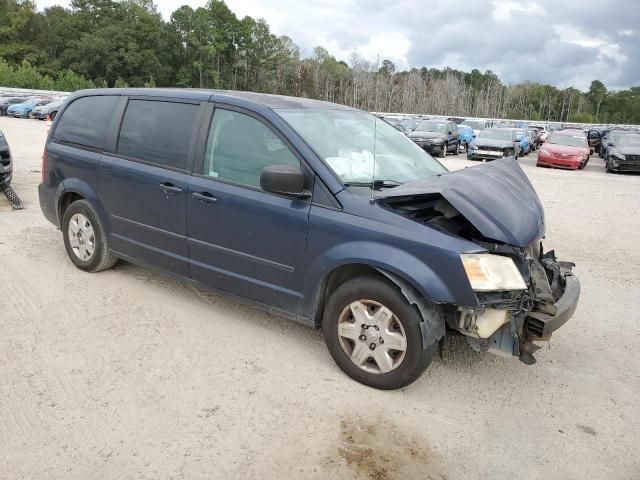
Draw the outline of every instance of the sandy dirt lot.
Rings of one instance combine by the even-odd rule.
[[[0,198],[0,479],[200,478],[409,479],[636,479],[640,478],[640,195],[640,176],[604,174],[602,160],[593,156],[585,171],[569,172],[534,168],[534,153],[521,161],[546,207],[548,227],[546,245],[564,259],[575,261],[584,292],[576,316],[537,354],[538,364],[528,367],[514,359],[477,355],[461,341],[448,340],[443,354],[415,384],[398,392],[378,392],[348,379],[331,360],[319,332],[261,312],[220,295],[209,293],[127,263],[97,275],[80,272],[68,261],[59,232],[41,216],[37,196],[41,155],[45,137],[44,122],[2,118],[0,124],[11,145],[15,162],[14,186],[27,209],[15,212]],[[470,165],[462,156],[443,160],[451,169]]]

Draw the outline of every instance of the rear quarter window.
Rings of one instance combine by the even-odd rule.
[[[104,148],[107,129],[120,97],[116,96],[93,96],[79,98],[72,102],[65,110],[59,121],[54,133],[53,140],[57,142],[68,143],[98,149]]]
[[[196,122],[199,105],[194,104],[149,100],[130,100],[125,113],[120,132],[117,151],[118,154],[168,167],[187,170],[189,162],[189,153]]]

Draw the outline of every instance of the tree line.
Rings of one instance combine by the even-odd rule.
[[[290,37],[273,35],[265,19],[238,18],[222,0],[210,0],[206,7],[194,9],[188,6],[177,7],[167,22],[163,20],[152,0],[72,0],[70,8],[55,6],[39,12],[32,0],[0,0],[0,86],[70,91],[91,87],[149,86],[236,89],[308,97],[344,104],[370,111],[415,113],[578,122],[627,123],[640,124],[640,86],[620,91],[609,91],[601,81],[595,79],[586,93],[574,88],[559,89],[552,85],[529,82],[506,86],[492,71],[419,68],[399,72],[391,61],[369,62],[354,53],[348,62],[340,61],[319,45],[308,58],[301,57],[300,49]]]

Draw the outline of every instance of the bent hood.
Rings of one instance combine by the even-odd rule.
[[[443,138],[446,136],[442,133],[438,132],[427,131],[415,130],[411,132],[409,136],[412,138],[414,137],[431,139],[436,138]]]
[[[543,236],[545,232],[544,212],[538,196],[526,175],[516,160],[511,156],[486,164],[480,165],[409,183],[380,192],[377,198],[384,199],[439,196],[443,197],[485,237],[489,239],[520,247],[525,247]]]
[[[474,144],[479,147],[489,147],[508,148],[513,147],[513,142],[508,140],[503,140],[483,138],[475,138]]]
[[[626,147],[622,146],[622,147],[619,146],[615,148],[622,153],[624,155],[640,155],[640,147],[630,147],[632,146]]]

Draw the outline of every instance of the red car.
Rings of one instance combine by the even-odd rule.
[[[549,134],[545,142],[539,149],[537,161],[537,166],[568,169],[581,169],[585,167],[589,159],[590,149],[586,137],[583,132],[575,130],[561,130]]]

